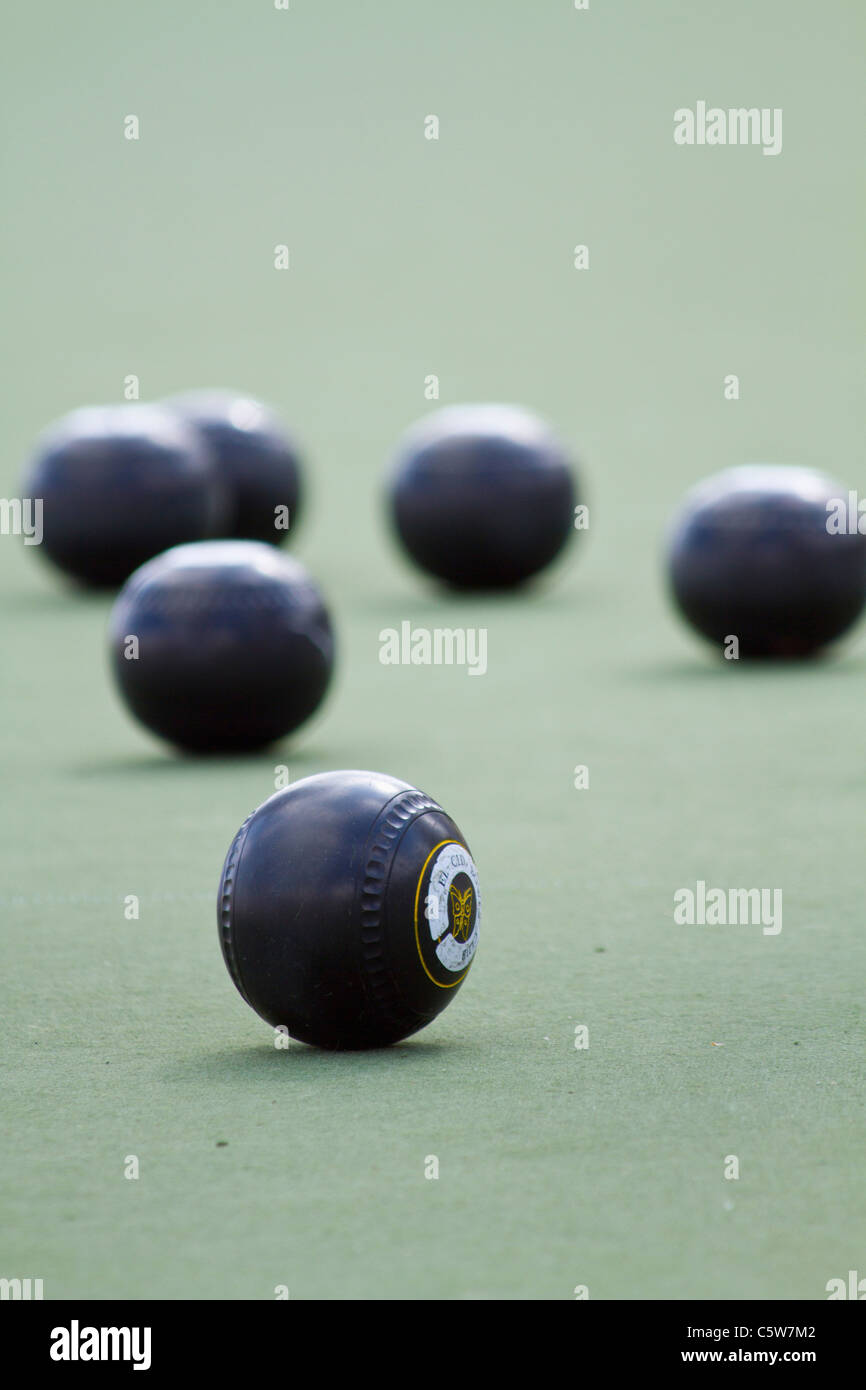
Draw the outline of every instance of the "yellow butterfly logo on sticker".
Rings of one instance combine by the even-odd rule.
[[[456,940],[467,941],[469,937],[472,924],[473,910],[473,888],[471,884],[462,892],[452,885],[449,891],[450,908],[453,925],[453,935]]]

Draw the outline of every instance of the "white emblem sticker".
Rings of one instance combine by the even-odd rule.
[[[448,971],[455,974],[465,972],[472,960],[478,945],[481,914],[479,877],[472,858],[465,846],[450,841],[439,849],[431,868],[425,903],[425,918],[432,946],[439,963]]]

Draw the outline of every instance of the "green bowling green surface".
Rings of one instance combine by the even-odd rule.
[[[866,625],[822,662],[739,668],[713,659],[670,611],[662,572],[665,526],[684,489],[709,472],[749,460],[819,465],[862,491],[863,315],[855,284],[864,231],[860,157],[863,13],[856,2],[619,3],[316,3],[48,4],[20,11],[4,84],[7,217],[4,496],[17,496],[22,463],[42,426],[77,405],[120,399],[132,374],[144,400],[203,385],[239,387],[278,406],[306,447],[309,505],[291,545],[327,593],[339,640],[339,669],[327,704],[295,738],[254,758],[185,759],[131,723],[110,685],[104,637],[111,597],[77,594],[16,536],[0,535],[0,798],[3,1062],[0,1139],[0,1277],[42,1278],[46,1298],[272,1299],[280,1285],[295,1299],[572,1299],[579,1285],[594,1299],[824,1299],[828,1281],[864,1267],[864,810]],[[282,1052],[230,983],[218,946],[214,906],[222,860],[236,829],[286,769],[292,779],[340,767],[386,771],[436,796],[466,835],[482,877],[482,944],[461,994],[428,1030],[386,1052],[332,1056],[294,1044]],[[592,521],[541,584],[511,596],[455,598],[427,583],[395,550],[382,516],[382,476],[397,437],[430,408],[428,378],[438,378],[439,401],[518,401],[550,419],[575,449]],[[699,102],[784,110],[783,151],[675,146],[672,112]],[[486,629],[488,670],[382,665],[379,634],[401,625]],[[783,928],[677,925],[674,892],[697,884],[782,890]],[[574,269],[574,246],[589,246],[589,268]],[[123,138],[128,115],[139,116],[140,140]]]

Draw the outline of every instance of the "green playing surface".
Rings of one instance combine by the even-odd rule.
[[[818,664],[767,670],[716,663],[671,613],[661,570],[666,522],[686,486],[721,467],[754,460],[817,465],[862,490],[863,302],[853,289],[862,255],[863,12],[855,0],[620,3],[521,0],[256,3],[48,3],[19,11],[3,84],[7,223],[4,496],[15,497],[31,442],[47,422],[80,404],[121,399],[130,374],[147,400],[194,386],[238,386],[278,406],[305,445],[310,502],[293,546],[328,594],[339,639],[339,675],[321,715],[284,746],[245,760],[183,760],[133,725],[110,686],[104,643],[110,598],[77,595],[14,536],[0,536],[0,727],[4,1068],[0,1138],[0,1277],[42,1277],[46,1297],[270,1299],[281,1284],[296,1298],[570,1298],[584,1284],[592,1298],[815,1298],[865,1260],[863,866],[866,628]],[[379,769],[423,787],[457,820],[473,851],[483,884],[482,945],[460,997],[427,1031],[388,1052],[345,1056],[273,1047],[270,1031],[237,996],[219,955],[214,906],[222,859],[239,824],[274,788],[279,765],[296,777],[344,766]],[[592,522],[543,585],[499,600],[443,596],[396,553],[382,517],[382,473],[400,431],[428,410],[427,378],[438,378],[440,401],[515,400],[550,418],[578,455]],[[699,102],[783,110],[783,150],[675,146],[673,111]],[[488,672],[380,664],[379,632],[402,624],[488,630]],[[783,930],[674,924],[673,893],[696,883],[782,889]],[[285,244],[290,269],[274,269],[274,247]],[[589,788],[574,789],[575,766],[589,767]]]

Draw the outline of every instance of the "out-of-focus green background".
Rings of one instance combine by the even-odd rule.
[[[13,497],[34,435],[75,405],[118,399],[133,372],[146,400],[195,385],[239,386],[279,406],[308,449],[309,506],[295,545],[331,599],[341,642],[340,676],[323,714],[284,749],[242,762],[180,760],[130,724],[109,684],[103,648],[108,599],[76,596],[13,537],[0,537],[3,1118],[0,1146],[0,1277],[43,1277],[46,1296],[266,1298],[282,1283],[298,1298],[569,1298],[580,1283],[596,1298],[824,1298],[826,1281],[863,1265],[864,817],[866,634],[815,667],[765,670],[716,666],[669,612],[659,567],[665,523],[684,487],[712,470],[753,459],[820,465],[863,490],[862,146],[864,13],[856,0],[617,3],[547,0],[267,4],[46,0],[7,21],[4,121],[6,398],[1,486]],[[342,1057],[294,1046],[282,1054],[230,985],[217,945],[213,904],[223,855],[238,824],[272,789],[279,762],[296,776],[347,765],[390,771],[439,797],[470,839],[485,890],[481,949],[462,995],[428,1032],[387,1053]],[[550,581],[524,596],[463,601],[441,596],[395,554],[381,517],[381,473],[399,432],[427,409],[427,375],[438,375],[442,401],[518,400],[550,418],[579,453],[593,521]],[[380,666],[378,633],[401,622],[489,628],[489,674]],[[783,108],[783,152],[674,146],[673,111],[708,104]],[[695,883],[783,888],[784,929],[674,927],[672,893]],[[572,789],[575,764],[590,766],[590,790]],[[275,244],[290,246],[291,269],[273,270]],[[740,375],[740,400],[723,399],[725,374]],[[127,894],[141,896],[140,921],[124,920]],[[576,244],[590,246],[590,269],[572,268]],[[725,1156],[739,1156],[740,1180],[724,1181]],[[139,116],[141,139],[123,139],[127,115]],[[574,1049],[577,1023],[590,1028],[589,1050]],[[441,120],[439,141],[423,138],[429,114]],[[423,1178],[429,1154],[440,1158],[440,1180]]]

